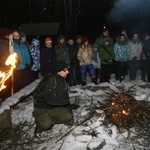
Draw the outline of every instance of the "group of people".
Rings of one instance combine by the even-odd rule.
[[[67,38],[63,35],[59,35],[57,38],[57,44],[53,47],[53,41],[51,37],[46,37],[45,40],[41,41],[37,38],[33,38],[30,44],[27,40],[27,36],[25,32],[21,32],[18,30],[14,30],[10,32],[7,28],[0,28],[0,37],[1,59],[0,63],[1,71],[5,68],[4,62],[7,58],[9,54],[9,47],[12,46],[14,51],[18,56],[18,62],[17,67],[14,72],[14,83],[16,91],[17,91],[30,83],[39,77],[39,72],[42,77],[50,73],[54,73],[54,66],[57,61],[62,61],[66,62],[69,68],[69,74],[67,78],[70,87],[79,84],[86,85],[87,72],[89,73],[92,82],[96,84],[104,82],[109,82],[111,73],[115,73],[116,80],[120,80],[120,83],[128,73],[130,81],[136,79],[137,70],[141,68],[141,80],[150,82],[150,76],[149,61],[149,39],[150,35],[147,33],[144,35],[143,40],[140,40],[137,32],[134,32],[131,41],[127,35],[126,30],[122,30],[115,40],[115,44],[114,41],[109,34],[109,29],[105,28],[102,30],[102,34],[95,41],[92,45],[87,37],[84,37],[80,35],[76,36],[76,40],[72,37]],[[8,45],[8,40],[10,41],[10,35],[12,35],[12,40]],[[41,48],[42,42],[45,44]]]
[[[0,65],[0,71],[5,71],[6,66],[4,65],[5,61],[12,51],[17,53],[18,59],[16,68],[14,71],[14,84],[17,91],[38,78],[41,74],[42,79],[34,91],[34,108],[33,115],[34,115],[36,124],[35,133],[39,133],[49,129],[56,123],[60,123],[73,124],[73,117],[71,109],[76,108],[75,106],[70,105],[69,101],[68,86],[74,86],[78,84],[85,85],[87,84],[87,73],[89,73],[91,80],[95,85],[104,82],[109,82],[112,73],[114,73],[116,80],[122,81],[128,73],[130,80],[136,80],[137,70],[141,68],[141,79],[144,81],[150,82],[150,36],[148,33],[144,35],[143,41],[140,40],[137,32],[134,32],[131,41],[127,35],[126,30],[122,30],[115,40],[115,44],[109,33],[109,29],[104,28],[100,37],[97,37],[93,45],[90,42],[88,38],[78,35],[75,40],[72,36],[67,38],[63,35],[59,35],[57,38],[57,43],[54,47],[52,37],[46,37],[44,41],[44,46],[41,47],[41,41],[37,38],[32,39],[31,43],[28,42],[26,33],[15,30],[11,32],[6,28],[0,28],[0,50],[1,54]]]

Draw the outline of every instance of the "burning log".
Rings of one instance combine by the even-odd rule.
[[[6,63],[5,61],[6,66],[10,66],[10,69],[6,72],[1,72],[0,70],[0,91],[6,87],[4,84],[7,79],[13,74],[13,71],[16,67],[17,55],[18,54],[14,53],[10,55],[9,56],[6,61]]]

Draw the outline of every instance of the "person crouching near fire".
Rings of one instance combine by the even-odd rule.
[[[79,60],[80,66],[81,77],[82,81],[82,85],[86,85],[86,79],[87,73],[88,71],[90,75],[93,83],[97,84],[96,79],[97,81],[95,71],[92,63],[93,53],[92,47],[89,43],[89,39],[87,38],[83,38],[82,43],[83,43],[81,47],[79,49],[77,55],[77,59]]]
[[[34,108],[33,115],[35,118],[36,127],[35,130],[35,134],[43,132],[43,131],[51,129],[54,124],[65,123],[65,124],[69,124],[73,123],[73,117],[72,112],[70,108],[69,98],[68,87],[66,80],[68,73],[68,66],[65,62],[61,61],[57,61],[55,65],[55,73],[53,74],[49,74],[42,79],[36,88],[34,92]]]

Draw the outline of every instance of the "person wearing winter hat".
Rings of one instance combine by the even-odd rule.
[[[83,36],[81,35],[77,35],[76,38],[75,44],[77,47],[78,49],[82,44]]]
[[[63,61],[67,63],[69,67],[69,62],[70,64],[69,60],[69,56],[68,47],[66,43],[67,41],[66,42],[66,37],[63,35],[59,35],[57,39],[57,43],[55,47],[56,53],[57,62],[58,61]]]
[[[25,43],[28,48],[29,48],[29,42],[27,40],[27,36],[25,32],[20,32],[20,37],[24,43]]]
[[[105,39],[104,37],[102,44],[100,48],[99,55],[99,56],[101,60],[101,70],[100,83],[105,82],[109,82],[111,74],[111,72],[113,64],[114,55],[114,51],[110,44],[110,40],[111,41],[107,36]]]
[[[98,46],[98,51],[100,54],[100,50],[104,40],[104,38],[109,38],[110,41],[109,46],[113,49],[114,44],[113,41],[113,40],[109,34],[109,29],[105,27],[104,26],[102,32],[101,36],[97,37],[95,41],[95,44],[99,45]]]
[[[10,66],[6,66],[5,62],[9,56],[10,54],[9,50],[9,46],[10,30],[6,27],[2,27],[4,28],[0,28],[0,71],[2,72],[6,72],[4,73],[8,72],[9,69],[10,71]],[[6,84],[7,88],[4,88],[6,89],[1,91],[1,96],[2,100],[4,100],[11,95],[11,91],[10,78],[5,82],[5,86]]]
[[[94,68],[92,62],[93,52],[92,47],[89,43],[89,39],[87,38],[83,38],[82,44],[83,43],[82,47],[79,48],[77,55],[77,59],[79,60],[80,64],[80,70],[82,82],[82,85],[86,85],[86,78],[88,71],[90,75],[93,83],[97,84],[96,80],[96,76]]]
[[[0,71],[5,71],[9,69],[5,64],[5,62],[9,55],[10,55],[9,50],[9,36],[10,32],[8,28],[4,27],[6,28],[0,28]]]
[[[94,44],[92,50],[93,48],[93,52],[94,54],[93,55],[92,62],[96,75],[96,79],[98,84],[100,82],[100,78],[101,66],[101,62],[98,51],[98,45],[96,44]]]
[[[44,43],[45,41],[45,45],[42,47],[40,55],[40,63],[41,71],[41,75],[44,76],[50,73],[54,73],[54,67],[56,60],[56,54],[55,49],[52,45],[52,39],[50,37],[46,37],[48,38],[45,38]]]
[[[66,63],[62,61],[58,61],[55,65],[55,73],[53,74],[49,74],[42,79],[35,90],[34,95],[34,101],[35,101],[34,105],[34,109],[33,114],[35,118],[36,127],[35,130],[35,134],[43,132],[43,131],[51,129],[53,125],[63,123],[68,124],[72,124],[73,122],[73,117],[72,112],[70,108],[69,95],[68,90],[68,86],[66,80],[66,78],[68,74],[68,70],[67,65]]]
[[[38,76],[40,69],[40,42],[37,38],[33,38],[35,39],[32,39],[31,44],[29,47],[30,52],[32,59],[32,64],[31,69],[33,76],[33,77],[32,81],[36,80],[38,77]]]

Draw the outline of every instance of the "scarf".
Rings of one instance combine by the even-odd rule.
[[[141,42],[140,39],[136,39],[132,38],[131,41],[131,42],[135,44],[139,44]]]

